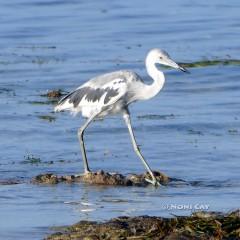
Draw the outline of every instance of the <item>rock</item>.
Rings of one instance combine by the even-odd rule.
[[[151,178],[148,173],[142,174],[130,174],[125,176],[121,174],[117,173],[111,173],[105,172],[101,170],[101,171],[96,172],[92,172],[85,174],[79,175],[73,176],[75,175],[58,176],[50,173],[38,175],[32,179],[32,183],[45,184],[55,184],[63,182],[70,183],[79,182],[89,184],[100,185],[104,185],[127,186],[145,186],[152,185],[144,179],[149,178]],[[154,171],[154,174],[159,182],[164,185],[168,183],[171,179],[164,174],[158,171]]]

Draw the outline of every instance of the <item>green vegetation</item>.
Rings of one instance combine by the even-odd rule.
[[[48,115],[42,115],[38,116],[38,118],[49,122],[52,122],[56,120],[56,117]]]
[[[190,63],[179,63],[183,66],[188,68],[197,67],[215,66],[218,65],[240,65],[240,60],[234,59],[218,59],[214,60],[203,60]]]
[[[24,156],[24,158],[25,160],[20,163],[27,164],[40,164],[42,162],[40,158],[38,157],[36,157],[32,155],[26,155],[28,156]]]
[[[148,115],[143,115],[136,117],[139,119],[144,119],[157,120],[161,120],[174,119],[176,116],[173,114],[160,115],[154,114],[146,114]]]
[[[49,100],[45,101],[28,101],[29,104],[34,105],[46,105],[55,104],[59,101],[55,100]]]

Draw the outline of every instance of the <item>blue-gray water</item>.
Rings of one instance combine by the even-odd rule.
[[[239,1],[192,1],[188,0],[176,1],[106,1],[14,0],[0,2],[0,110],[0,180],[12,179],[19,180],[22,184],[12,185],[0,185],[0,239],[40,239],[50,232],[49,227],[70,224],[82,219],[89,220],[102,220],[121,215],[154,215],[167,216],[188,214],[200,205],[209,205],[208,210],[229,211],[239,207],[240,193],[240,166],[239,162],[240,150],[240,118],[239,114],[240,84],[239,64],[206,66],[191,68],[191,74],[187,75],[170,69],[165,70],[167,80],[163,91],[152,100],[131,105],[131,111],[136,135],[143,152],[153,169],[158,169],[170,176],[183,179],[190,184],[154,188],[99,187],[76,184],[62,184],[54,186],[39,186],[28,183],[32,177],[41,173],[52,172],[58,174],[74,174],[83,171],[76,130],[84,122],[80,116],[75,118],[66,113],[53,114],[53,104],[39,104],[38,102],[47,103],[48,98],[39,96],[50,90],[59,88],[68,91],[73,89],[95,75],[119,69],[134,69],[149,82],[144,66],[143,60],[149,48],[158,47],[167,50],[177,62],[190,62],[220,59],[240,59],[240,28]],[[93,170],[117,171],[121,173],[144,172],[143,166],[132,150],[127,130],[121,117],[112,117],[103,121],[94,123],[87,132],[86,141],[90,165]],[[41,159],[39,164],[28,163],[31,156]],[[51,123],[40,117],[47,115],[57,118]],[[183,204],[188,206],[184,210],[174,208],[182,208]]]

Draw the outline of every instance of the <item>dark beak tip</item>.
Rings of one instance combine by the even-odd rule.
[[[183,72],[190,74],[190,71],[184,67],[180,66],[179,69]]]

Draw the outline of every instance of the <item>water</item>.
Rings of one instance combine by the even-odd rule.
[[[240,173],[239,158],[240,154],[239,101],[240,94],[239,63],[225,65],[221,64],[212,65],[204,64],[204,60],[239,59],[240,18],[238,1],[205,1],[197,3],[189,0],[177,1],[152,1],[150,5],[143,1],[46,1],[14,0],[0,3],[0,18],[1,22],[0,39],[1,50],[0,57],[0,72],[1,76],[0,95],[0,180],[12,179],[21,183],[14,185],[0,185],[0,239],[41,239],[52,231],[48,227],[71,224],[81,219],[92,220],[102,220],[121,215],[139,215],[143,214],[165,216],[190,214],[194,210],[201,208],[212,211],[229,211],[239,207]],[[193,63],[202,60],[202,67],[192,67],[190,76],[167,68],[166,72],[167,80],[164,90],[152,100],[135,104],[131,108],[134,127],[139,144],[153,169],[159,169],[169,176],[184,179],[187,184],[169,186],[156,189],[151,187],[146,188],[100,187],[77,184],[62,184],[55,186],[40,186],[31,184],[30,179],[40,173],[52,172],[58,174],[74,174],[82,171],[82,164],[75,130],[84,122],[80,117],[74,118],[66,113],[53,114],[53,106],[46,97],[39,96],[50,90],[60,88],[68,92],[95,75],[119,69],[134,69],[149,82],[144,66],[143,60],[147,51],[154,47],[160,47],[167,50],[175,61]],[[127,130],[121,118],[112,116],[104,121],[94,123],[87,132],[86,139],[90,165],[95,170],[117,171],[121,173],[143,172],[143,166],[132,150]],[[50,122],[41,117],[47,115],[56,119]],[[39,158],[38,163],[30,164],[32,156]]]

